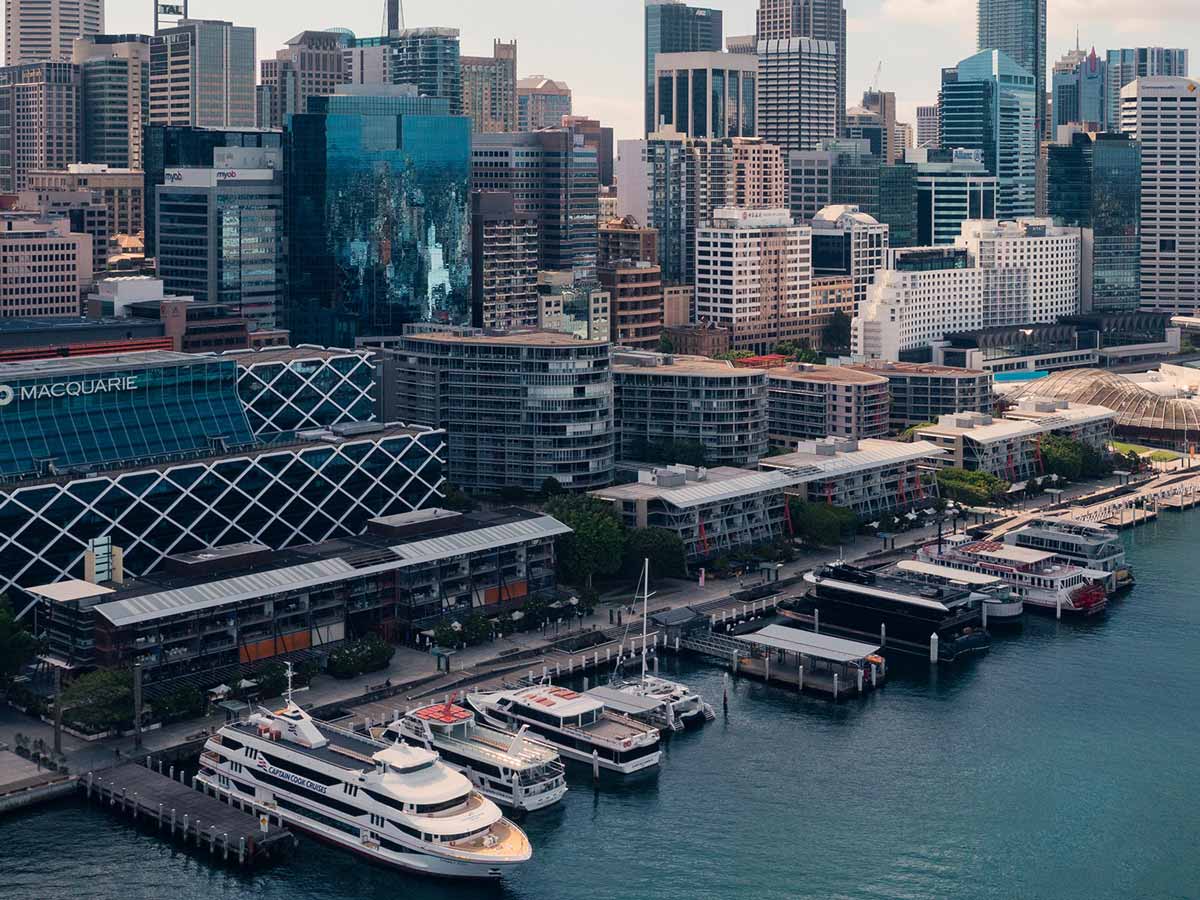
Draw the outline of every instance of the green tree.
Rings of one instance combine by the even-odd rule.
[[[439,505],[444,509],[461,512],[471,512],[477,507],[477,503],[470,497],[453,485],[447,485],[443,491],[444,496]]]
[[[702,467],[706,465],[707,453],[704,445],[701,441],[694,439],[672,441],[670,454],[672,458],[668,464],[678,464]]]
[[[15,614],[6,596],[0,596],[0,687],[7,685],[33,657],[37,651],[38,643],[26,629],[15,620]]]
[[[131,724],[134,716],[133,695],[133,676],[130,670],[100,669],[81,676],[63,691],[60,700],[64,713],[64,719],[80,726],[86,731],[96,733]]]
[[[784,341],[776,346],[774,352],[787,357],[792,361],[804,363],[822,363],[824,358],[821,354],[809,347],[804,343],[793,341]]]
[[[624,556],[624,570],[627,576],[636,577],[640,574],[644,560],[649,559],[651,578],[681,578],[686,576],[686,556],[683,542],[675,532],[660,528],[640,528],[627,531]]]
[[[666,354],[670,354],[674,352],[674,347],[673,343],[665,333],[661,333],[659,339],[658,352]]]
[[[910,443],[916,440],[916,436],[918,431],[928,428],[936,423],[926,422],[911,426],[901,431],[897,437],[897,441]]]
[[[719,360],[735,361],[751,357],[755,355],[750,351],[744,350],[731,350],[716,355],[712,358]]]
[[[610,504],[588,495],[561,495],[551,499],[546,506],[547,513],[570,527],[573,531],[555,540],[558,562],[567,582],[592,588],[594,576],[604,577],[614,575],[620,570],[625,540],[624,527]]]
[[[493,630],[492,621],[480,613],[472,613],[463,624],[463,633],[464,641],[469,645],[477,645],[483,643],[492,637]]]
[[[450,622],[443,621],[437,625],[434,631],[434,641],[437,646],[446,649],[458,647],[462,642],[462,632],[453,628]]]
[[[552,476],[548,476],[543,481],[541,487],[541,492],[544,497],[548,498],[563,493],[564,489],[560,481]]]
[[[205,711],[207,702],[204,694],[199,688],[188,685],[183,685],[157,700],[152,704],[154,709],[163,720],[171,722],[184,720],[201,716]]]
[[[959,502],[976,506],[989,504],[1002,497],[1009,487],[1009,483],[988,473],[980,471],[968,471],[956,468],[946,468],[938,471],[937,480],[940,496]]]
[[[849,349],[851,342],[851,318],[844,312],[840,310],[835,310],[823,331],[822,342],[824,348],[834,350]]]
[[[1083,471],[1083,446],[1077,441],[1059,435],[1049,434],[1042,439],[1040,449],[1043,469],[1046,474],[1053,474],[1068,481],[1079,480]]]
[[[788,509],[795,535],[808,543],[829,546],[855,534],[858,526],[858,519],[851,510],[824,503],[812,503],[791,495],[788,499]]]

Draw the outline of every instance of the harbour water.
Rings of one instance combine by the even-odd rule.
[[[594,791],[582,775],[559,808],[530,816],[524,823],[536,850],[533,863],[501,885],[428,883],[364,865],[344,853],[306,841],[286,864],[250,874],[233,872],[75,801],[0,820],[0,898],[143,900],[210,898],[311,900],[507,898],[514,900],[706,898],[1090,898],[1183,898],[1200,896],[1200,815],[1196,782],[1200,769],[1200,567],[1196,562],[1200,513],[1172,514],[1125,535],[1139,584],[1099,621],[1073,622],[1028,615],[1024,633],[998,637],[988,656],[934,672],[924,664],[894,660],[887,688],[864,698],[835,704],[744,679],[730,684],[728,714],[721,714],[722,671],[710,666],[680,662],[678,674],[715,703],[718,721],[673,739],[658,777]]]

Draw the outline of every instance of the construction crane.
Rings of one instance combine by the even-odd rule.
[[[869,92],[873,93],[877,92],[879,84],[882,69],[883,61],[880,60],[875,71],[872,81],[869,88]]]

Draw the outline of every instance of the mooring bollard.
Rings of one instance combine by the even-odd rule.
[[[871,683],[873,688],[877,686],[877,682],[878,668],[876,664],[872,663],[871,666]]]
[[[1061,593],[1056,593],[1056,620],[1061,620],[1062,612],[1062,604]]]
[[[881,622],[880,631],[880,642],[881,648],[886,646],[886,623]]]
[[[182,830],[182,835],[185,843],[186,843],[189,829],[189,815],[185,813],[183,817]]]
[[[583,689],[585,693],[589,688],[589,680],[587,676],[584,676],[583,681]]]
[[[229,838],[228,833],[223,833],[223,860],[228,860],[229,854]]]
[[[163,821],[163,804],[161,801],[158,805],[158,814],[157,821],[159,830],[161,830],[162,825]]]
[[[197,847],[201,846],[201,837],[202,833],[201,828],[201,821],[198,816],[195,821],[195,827],[196,845]]]
[[[857,670],[857,689],[859,694],[861,695],[863,691],[863,671],[860,667]]]
[[[802,664],[798,666],[798,692],[802,692],[804,684],[804,668]]]
[[[170,833],[173,839],[176,829],[176,809],[171,807],[170,816]]]
[[[89,771],[87,777],[85,794],[85,798],[90,800],[93,784],[93,773]]]
[[[819,618],[819,609],[814,609],[813,617],[814,627],[814,633],[819,633],[819,627],[820,623]]]
[[[770,658],[769,653],[764,659],[765,673],[764,677],[764,681],[769,682],[770,678]]]
[[[598,752],[595,748],[592,752],[592,759],[593,779],[595,782],[599,782],[600,771]]]
[[[930,646],[930,663],[937,663],[939,658],[938,654],[939,640],[939,635],[935,632],[931,634],[929,648]]]
[[[238,860],[239,864],[244,864],[245,858],[246,839],[244,835],[240,837],[239,841]]]
[[[834,673],[833,680],[833,685],[834,689],[833,693],[835,702],[838,698],[839,690],[839,677],[837,673]]]
[[[171,781],[175,781],[175,768],[173,764],[169,769],[169,778]]]

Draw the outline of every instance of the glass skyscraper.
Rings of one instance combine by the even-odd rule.
[[[1037,128],[1035,78],[1002,51],[986,50],[961,61],[955,68],[943,70],[939,101],[942,148],[982,150],[984,165],[998,180],[997,216],[1003,220],[1035,215],[1036,173],[1040,134]]]
[[[1046,112],[1047,0],[978,0],[977,37],[977,49],[981,51],[1000,50],[1027,73],[1034,77],[1035,127],[1039,141],[1046,131]]]
[[[289,195],[289,301],[284,318],[294,341],[351,347],[358,336],[400,334],[403,324],[417,321],[468,322],[471,284],[469,198],[471,167],[471,123],[467,117],[450,115],[446,99],[416,96],[411,90],[370,85],[344,93],[309,99],[309,113],[290,117],[286,130]]]
[[[675,53],[705,51],[721,51],[723,47],[723,18],[720,10],[687,6],[678,0],[645,0],[645,53],[644,90],[645,102],[645,134],[656,132],[655,111],[655,61],[658,53]]]
[[[1082,285],[1082,309],[1086,312],[1117,312],[1137,310],[1140,300],[1140,238],[1141,148],[1138,142],[1123,134],[1076,133],[1067,145],[1051,145],[1048,149],[1048,213],[1065,225],[1083,230],[1082,252],[1085,256]]]

